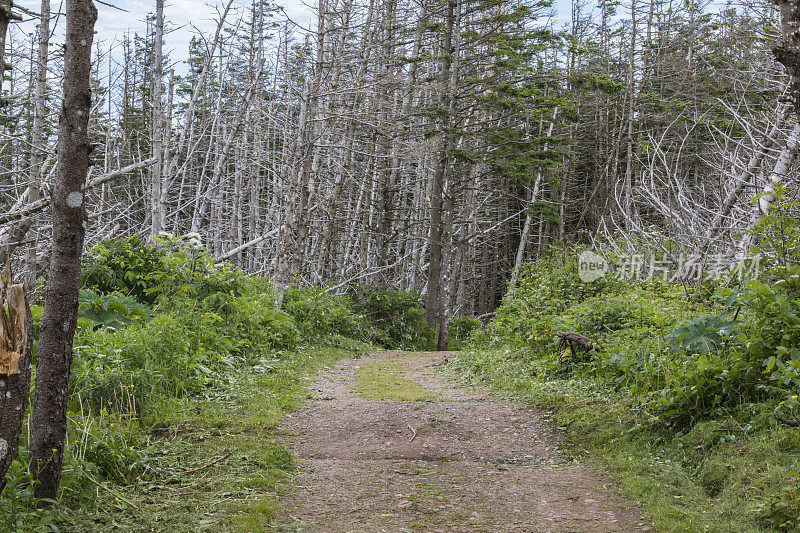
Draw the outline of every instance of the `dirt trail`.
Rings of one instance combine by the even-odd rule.
[[[544,413],[525,404],[497,400],[486,388],[462,386],[438,370],[447,352],[416,354],[386,351],[356,360],[345,361],[320,376],[313,388],[314,400],[283,422],[288,444],[298,462],[300,473],[286,504],[287,511],[280,519],[279,530],[324,532],[481,531],[501,532],[580,531],[592,532],[641,531],[641,513],[619,498],[606,478],[590,468],[567,461],[558,451],[559,433]],[[373,382],[368,396],[375,398],[375,388],[390,398],[397,393],[390,380],[382,382],[388,368],[403,385],[412,385],[430,401],[402,401],[364,398],[358,391]]]

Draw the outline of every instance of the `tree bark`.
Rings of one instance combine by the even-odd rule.
[[[73,355],[72,346],[77,320],[81,257],[85,234],[85,213],[84,190],[91,148],[88,136],[88,121],[91,105],[90,77],[91,73],[91,54],[97,10],[91,0],[66,0],[66,36],[64,58],[63,97],[59,123],[57,175],[53,193],[53,247],[40,332],[30,443],[30,466],[36,483],[35,496],[45,506],[43,499],[52,499],[56,497],[62,473],[69,377]]]
[[[444,231],[444,193],[453,142],[452,126],[454,122],[455,96],[456,89],[453,82],[454,73],[454,29],[456,25],[456,0],[449,0],[446,7],[444,40],[442,49],[443,59],[441,74],[442,85],[438,105],[441,111],[447,114],[441,147],[431,189],[430,223],[429,238],[430,246],[426,303],[426,318],[431,328],[440,327],[440,315],[443,307],[442,286],[443,253],[442,246]]]
[[[774,57],[785,67],[789,77],[789,94],[796,112],[800,117],[800,7],[796,0],[774,0],[780,12],[782,42],[773,49]]]

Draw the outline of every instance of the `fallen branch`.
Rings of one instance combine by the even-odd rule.
[[[796,428],[800,427],[800,422],[787,420],[783,418],[775,416],[776,420],[790,427]]]
[[[417,435],[417,431],[410,425],[408,425],[408,428],[412,431],[413,435],[409,442],[410,443],[414,441]]]
[[[212,466],[226,459],[232,455],[232,452],[228,452],[221,457],[210,462],[200,467],[192,469],[179,472],[169,477],[165,482],[166,483],[181,475],[197,472]]]
[[[0,215],[0,225],[4,225],[14,221],[27,218],[43,210],[52,203],[52,197],[48,196],[26,205],[21,209]],[[106,174],[97,177],[88,181],[84,189],[86,191],[95,187],[113,180],[121,176],[151,165],[156,162],[156,158],[151,158],[127,166]]]
[[[583,359],[588,358],[591,352],[597,350],[598,348],[597,344],[589,338],[574,332],[564,332],[558,331],[557,335],[561,340],[559,347],[561,349],[568,347],[571,352],[573,357],[578,358],[580,352],[580,358]],[[559,364],[564,363],[564,356],[563,353],[559,356]]]
[[[225,253],[214,260],[217,262],[222,262],[232,257],[246,249],[256,245],[277,234],[280,228],[276,228],[271,231],[264,234]]]

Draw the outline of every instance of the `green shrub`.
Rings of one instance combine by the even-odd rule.
[[[455,316],[450,319],[448,329],[448,337],[449,349],[454,350],[460,350],[463,345],[470,339],[474,332],[482,330],[484,326],[482,322],[475,318],[463,316]]]
[[[683,348],[689,354],[707,355],[716,350],[720,349],[724,343],[736,329],[737,323],[728,319],[726,314],[721,315],[702,317],[694,319],[673,329],[669,334],[670,344],[674,346]]]
[[[537,261],[524,264],[521,269],[515,286],[509,290],[486,329],[485,334],[478,337],[477,341],[499,345],[507,343],[517,347],[522,347],[534,341],[540,349],[547,347],[552,349],[557,342],[552,325],[552,318],[561,314],[570,307],[604,291],[610,293],[615,286],[615,282],[602,279],[589,283],[582,282],[578,274],[577,250],[562,248],[553,248],[548,255]]]
[[[348,306],[346,300],[330,295],[320,288],[305,287],[297,285],[290,285],[285,291],[282,305],[282,309],[295,320],[305,340],[333,335],[350,336],[357,335],[359,323],[358,318]]]
[[[273,299],[271,295],[258,294],[239,297],[234,300],[234,309],[224,327],[227,336],[241,339],[242,343],[236,350],[237,355],[247,356],[246,352],[262,349],[285,350],[290,350],[296,347],[301,339],[301,333],[294,320],[289,314],[273,308]]]
[[[800,307],[797,297],[800,292],[800,276],[791,273],[795,267],[788,267],[789,277],[770,283],[750,280],[743,289],[724,289],[717,291],[716,298],[724,304],[721,314],[691,321],[675,329],[670,336],[672,343],[687,350],[689,361],[680,381],[662,391],[657,403],[664,410],[662,419],[675,425],[688,424],[704,417],[718,416],[726,409],[732,409],[744,403],[780,400],[775,409],[777,415],[790,420],[797,420],[797,397],[800,386]]]
[[[78,323],[79,327],[116,329],[127,326],[138,320],[147,319],[151,311],[147,306],[141,304],[131,297],[124,296],[119,293],[112,293],[105,295],[100,295],[91,289],[84,289],[80,290],[79,302]]]
[[[165,261],[166,250],[145,244],[143,238],[138,235],[127,239],[103,241],[82,257],[82,283],[84,287],[106,294],[117,292],[134,298],[138,301],[148,305],[154,304],[159,294],[155,289],[162,282],[168,271]]]
[[[73,407],[77,409],[76,401],[86,402],[98,412],[103,408],[147,417],[149,404],[161,397],[174,397],[201,390],[215,375],[214,369],[229,363],[222,356],[229,346],[219,343],[225,340],[214,334],[214,325],[222,320],[209,313],[193,316],[158,315],[146,324],[136,324],[118,331],[98,330],[76,338],[76,354],[72,374]]]
[[[31,482],[28,466],[26,450],[21,450],[12,463],[4,479],[4,488],[0,502],[0,531],[19,533],[26,532],[39,532],[60,531],[57,527],[58,517],[57,511],[51,507],[43,509],[38,509],[38,501],[34,496],[34,486]],[[62,484],[62,491],[69,483],[71,476],[65,475]]]
[[[627,327],[632,316],[630,308],[624,302],[617,300],[607,301],[603,300],[599,300],[592,303],[593,304],[581,311],[577,318],[577,324],[579,329],[583,332],[589,334],[595,334],[624,329]]]
[[[365,321],[370,331],[369,340],[386,348],[395,349],[423,350],[431,348],[434,340],[434,334],[428,326],[423,305],[423,296],[412,291],[400,291],[387,286],[381,286],[376,288],[354,287],[348,288],[348,295],[352,307]]]
[[[147,244],[141,237],[137,236],[122,240],[110,240],[102,242],[84,256],[82,270],[82,285],[102,295],[116,293],[133,298],[139,302],[151,306],[158,303],[167,309],[181,309],[190,302],[207,300],[206,306],[217,312],[231,311],[223,307],[230,302],[225,298],[238,296],[257,285],[264,291],[266,282],[259,283],[240,269],[228,263],[219,263],[209,256],[198,235],[174,236],[166,233],[156,238],[153,244]]]

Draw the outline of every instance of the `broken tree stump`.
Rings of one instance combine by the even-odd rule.
[[[561,351],[568,347],[570,349],[573,359],[580,360],[587,360],[590,356],[591,352],[598,349],[598,345],[591,339],[583,335],[573,332],[557,332],[557,336],[562,340],[559,344]],[[559,357],[559,364],[564,363],[564,355],[562,351]]]
[[[0,492],[6,485],[5,475],[15,456],[29,397],[33,341],[32,316],[22,283],[15,283],[7,265],[7,275],[4,294],[0,293],[0,481]]]

